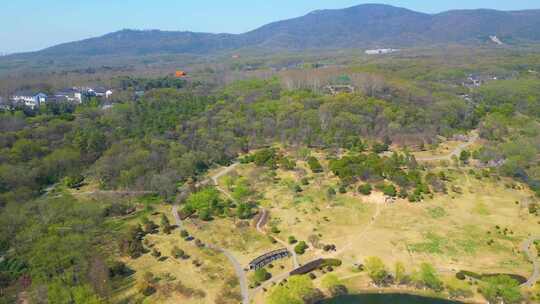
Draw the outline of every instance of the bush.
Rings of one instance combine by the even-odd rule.
[[[310,156],[307,161],[309,166],[313,173],[319,173],[323,172],[323,169],[320,163],[316,157]]]
[[[185,238],[189,236],[189,234],[187,230],[181,230],[180,235],[182,238]]]
[[[443,287],[443,284],[441,280],[440,280],[436,271],[432,265],[427,263],[422,263],[420,267],[420,272],[419,274],[421,283],[425,286],[437,292],[442,291]]]
[[[81,186],[84,180],[84,178],[81,174],[77,175],[69,176],[64,179],[64,183],[67,187],[72,188],[77,188]]]
[[[171,253],[172,253],[172,256],[178,259],[181,258],[182,258],[186,255],[185,254],[184,250],[181,249],[176,246],[174,246]]]
[[[336,196],[336,190],[335,192],[334,188],[330,187],[327,190],[327,197],[330,199]]]
[[[389,145],[385,143],[375,143],[372,148],[372,150],[373,152],[378,154],[379,153],[385,152],[389,150]]]
[[[294,249],[296,253],[301,255],[305,253],[306,249],[310,248],[309,247],[306,243],[305,241],[300,241],[294,248]]]
[[[339,187],[339,193],[343,194],[347,193],[347,189],[346,186],[342,185]]]
[[[120,261],[114,261],[110,267],[109,268],[109,277],[117,277],[117,276],[121,277],[129,275],[132,272],[130,268],[124,263]]]
[[[505,303],[520,303],[522,299],[522,296],[520,292],[519,284],[517,281],[506,275],[500,275],[487,278],[481,285],[480,291],[484,296],[487,300],[494,303],[502,301]]]
[[[293,244],[297,243],[297,241],[295,237],[293,236],[289,236],[288,238],[288,242],[289,244]]]
[[[384,183],[386,184],[381,184],[377,186],[378,189],[383,192],[384,195],[392,197],[396,197],[397,195],[397,191],[394,185]]]
[[[364,195],[370,195],[372,192],[372,186],[369,184],[363,184],[358,187],[358,192]]]
[[[261,283],[270,279],[273,276],[264,268],[259,268],[261,269],[257,269],[254,273],[253,278],[256,283]]]
[[[389,273],[381,259],[377,257],[368,257],[365,262],[365,265],[368,272],[369,277],[372,279],[375,284],[379,285],[383,283],[386,279],[388,277]]]
[[[342,261],[338,259],[324,259],[324,261],[322,265],[323,267],[328,266],[338,267],[342,265]]]

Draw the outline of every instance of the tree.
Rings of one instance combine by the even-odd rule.
[[[260,268],[254,271],[253,280],[257,283],[261,283],[270,279],[273,276],[264,268]]]
[[[323,172],[323,169],[320,163],[316,157],[310,156],[309,158],[308,156],[307,162],[309,166],[313,173],[319,173]]]
[[[289,244],[293,244],[297,243],[297,241],[295,237],[293,236],[289,236],[288,238],[288,242]]]
[[[172,256],[178,259],[183,258],[184,258],[186,254],[185,254],[184,250],[181,249],[176,246],[174,246],[171,253]]]
[[[306,243],[305,241],[300,241],[294,248],[295,252],[300,255],[304,254],[305,252],[309,247]]]
[[[469,151],[465,150],[461,151],[459,158],[460,161],[466,164],[469,160],[471,156],[471,153]]]
[[[521,295],[518,282],[510,277],[506,275],[498,275],[500,276],[490,277],[484,280],[480,285],[480,291],[488,301],[495,303],[501,301],[503,301],[510,304],[515,303],[520,303],[522,299],[522,295]]]
[[[324,276],[322,280],[322,287],[328,290],[333,287],[337,285],[340,285],[341,283],[337,275],[333,274],[328,274]]]
[[[397,284],[401,284],[404,283],[405,275],[405,267],[403,263],[398,261],[398,262],[395,263],[395,271],[394,275],[395,281]]]
[[[172,225],[171,227],[168,217],[164,214],[162,214],[161,219],[161,225],[165,234],[170,234],[172,229]]]
[[[372,191],[372,186],[369,184],[363,184],[358,187],[358,192],[364,195],[370,195]]]
[[[336,192],[334,188],[333,187],[329,187],[327,190],[327,197],[330,201],[332,199],[336,196]]]
[[[427,263],[422,263],[420,266],[419,281],[425,286],[435,291],[441,291],[443,288],[443,284],[441,280],[439,278],[434,267],[431,264]]]
[[[253,215],[252,209],[252,205],[249,203],[240,203],[238,206],[237,210],[237,214],[238,218],[243,219],[248,219],[252,217]]]
[[[309,298],[317,293],[316,289],[314,288],[312,280],[307,276],[303,275],[301,276],[292,276],[282,285],[277,285],[269,292],[268,301],[266,301],[270,304],[305,304],[305,299]]]
[[[380,285],[384,283],[389,274],[383,262],[380,258],[376,257],[372,256],[374,257],[369,257],[365,260],[365,264],[368,274],[368,276],[372,279],[375,284]]]

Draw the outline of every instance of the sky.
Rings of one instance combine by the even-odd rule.
[[[301,16],[313,10],[343,8],[365,3],[378,3],[377,0],[366,1],[358,0],[2,0],[0,6],[0,53],[12,53],[37,50],[64,42],[74,41],[97,36],[123,29],[142,29],[185,30],[201,32],[211,32],[242,33],[256,28],[270,22]],[[540,8],[540,0],[381,0],[383,3],[407,8],[426,13],[436,13],[453,9],[490,8],[504,10],[515,10]]]

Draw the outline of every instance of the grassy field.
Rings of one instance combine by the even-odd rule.
[[[423,261],[432,264],[443,278],[451,282],[456,272],[466,270],[481,273],[510,273],[528,277],[532,271],[532,266],[519,249],[521,242],[531,235],[540,235],[540,223],[537,217],[529,214],[524,202],[531,200],[532,194],[524,187],[507,187],[513,181],[491,177],[481,177],[478,170],[471,172],[469,167],[435,167],[430,170],[439,171],[444,170],[451,180],[447,184],[449,190],[447,194],[438,193],[419,203],[413,203],[399,199],[394,203],[386,203],[383,194],[376,192],[369,196],[363,196],[349,189],[345,194],[338,193],[333,197],[328,197],[327,190],[330,186],[337,190],[338,179],[328,173],[312,174],[303,162],[299,162],[297,171],[278,171],[271,179],[265,170],[250,164],[239,166],[232,174],[239,177],[248,177],[251,187],[258,193],[261,206],[270,211],[271,218],[267,226],[268,231],[273,225],[281,231],[275,236],[285,240],[290,236],[307,241],[316,234],[321,244],[336,244],[337,252],[326,254],[310,245],[310,250],[300,257],[300,262],[306,262],[318,256],[328,256],[341,258],[345,264],[335,271],[339,276],[353,280],[350,290],[363,290],[371,286],[366,275],[357,272],[355,265],[362,264],[366,257],[379,256],[391,270],[397,261],[405,263],[408,272],[414,272]],[[309,179],[309,185],[302,185],[302,192],[295,191],[295,185],[301,184],[302,177]],[[264,303],[264,296],[257,295],[255,303]],[[324,159],[319,155],[322,165],[326,166]],[[482,299],[476,294],[474,300]]]

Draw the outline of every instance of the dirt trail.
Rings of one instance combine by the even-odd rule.
[[[433,161],[441,161],[445,160],[449,161],[451,160],[453,156],[459,157],[462,151],[463,151],[478,141],[479,137],[479,135],[477,131],[473,131],[468,141],[460,144],[454,150],[449,153],[445,155],[438,156],[424,157],[419,157],[415,159],[418,161],[422,161],[426,162]]]
[[[293,261],[293,267],[297,269],[300,265],[298,261],[298,257],[295,251],[294,252],[294,247],[291,246],[286,242],[274,236],[272,236],[275,240],[290,251],[292,255]],[[256,227],[259,232],[264,235],[268,235],[267,234],[261,227],[261,223],[265,218],[267,215],[267,210],[263,209],[261,210],[262,214],[257,223]]]

